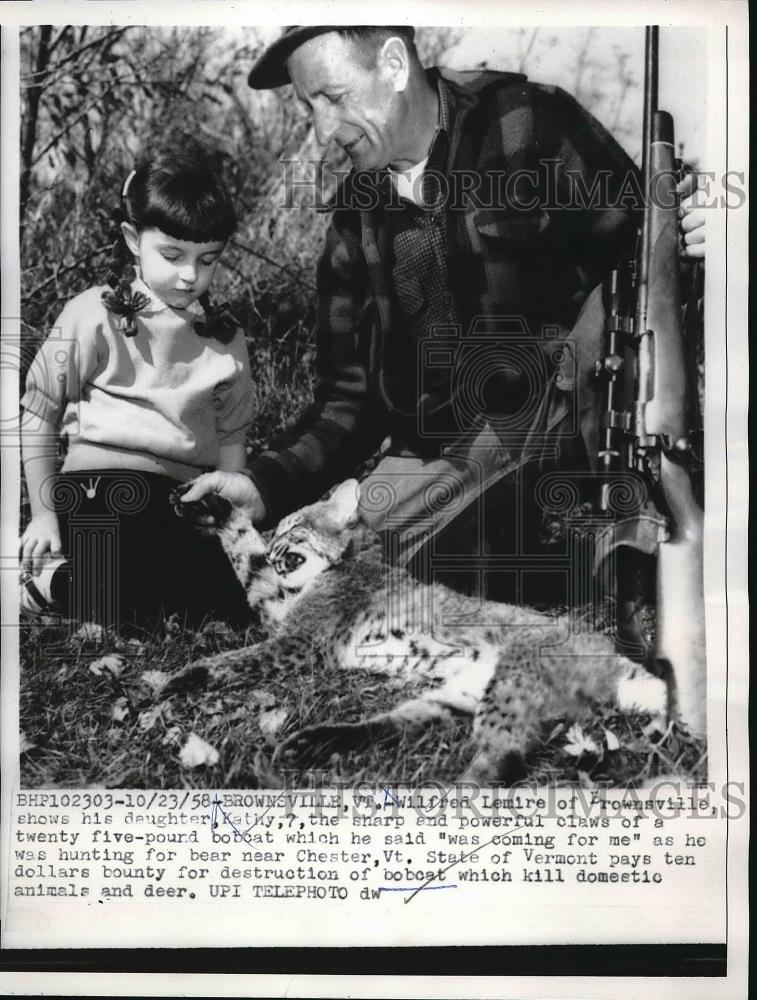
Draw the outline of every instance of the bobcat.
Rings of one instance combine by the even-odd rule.
[[[474,757],[462,778],[470,781],[515,780],[524,774],[526,753],[533,747],[544,721],[567,717],[575,721],[588,715],[592,701],[615,701],[620,708],[663,713],[666,707],[666,685],[639,665],[615,653],[610,637],[585,631],[574,635],[567,618],[553,618],[527,608],[472,599],[438,584],[424,584],[384,562],[379,545],[366,545],[366,533],[358,527],[357,482],[351,479],[335,489],[330,497],[283,518],[268,545],[242,512],[214,493],[193,504],[173,503],[180,516],[199,518],[218,536],[253,609],[269,632],[260,644],[198,660],[183,671],[183,679],[219,678],[265,661],[282,671],[305,656],[324,662],[331,658],[342,669],[372,672],[418,683],[419,694],[386,712],[356,721],[308,726],[282,742],[275,757],[312,758],[327,749],[341,751],[461,713],[473,717]]]

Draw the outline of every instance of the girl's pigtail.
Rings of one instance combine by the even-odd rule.
[[[139,292],[133,293],[131,286],[136,274],[131,253],[126,245],[121,228],[121,223],[126,221],[126,215],[121,208],[114,210],[112,231],[113,245],[106,280],[111,289],[103,292],[101,298],[107,310],[120,318],[119,327],[126,337],[134,337],[138,331],[136,313],[145,308],[149,303],[149,297]]]
[[[229,309],[227,304],[223,303],[219,306],[213,306],[207,291],[200,296],[199,301],[205,313],[205,317],[194,321],[193,326],[196,333],[202,337],[215,339],[224,344],[231,343],[240,325]]]

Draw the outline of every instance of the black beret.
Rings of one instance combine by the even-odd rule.
[[[248,76],[248,85],[255,89],[270,89],[282,86],[291,82],[286,66],[286,61],[293,51],[305,42],[317,36],[351,27],[343,25],[333,26],[309,26],[286,26],[280,37],[267,47],[254,64]],[[409,26],[391,26],[389,30],[412,40],[414,36],[414,28]]]

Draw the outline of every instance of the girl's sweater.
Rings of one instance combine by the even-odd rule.
[[[158,473],[185,481],[219,464],[219,446],[243,441],[253,413],[252,384],[247,350],[241,329],[229,344],[196,335],[191,322],[203,313],[197,302],[188,309],[173,309],[155,298],[138,278],[132,288],[149,296],[150,304],[137,314],[138,333],[129,339],[118,328],[119,318],[108,312],[101,299],[104,286],[89,289],[68,302],[30,367],[22,400],[27,422],[36,416],[60,426],[60,432],[69,442],[62,472],[124,467]]]

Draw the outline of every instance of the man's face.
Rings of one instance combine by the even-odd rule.
[[[397,65],[381,59],[376,67],[366,68],[360,52],[352,43],[336,33],[328,33],[306,41],[288,58],[287,65],[297,96],[308,108],[312,117],[317,140],[324,147],[332,140],[345,150],[357,170],[381,169],[394,162],[402,153],[404,114],[401,92],[397,87]]]

